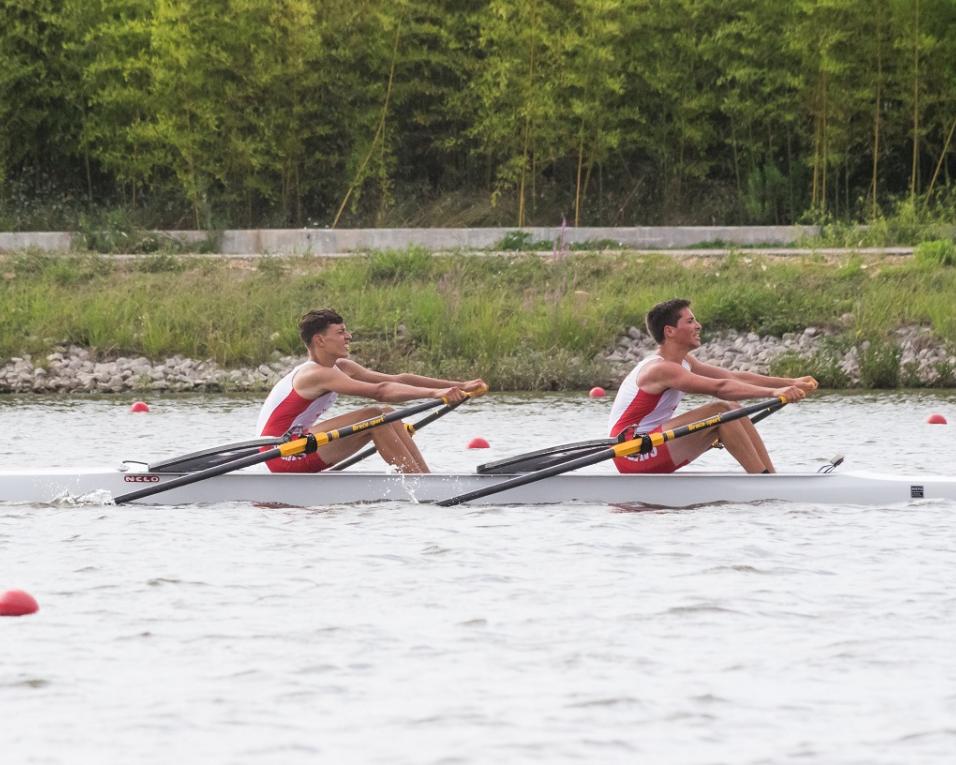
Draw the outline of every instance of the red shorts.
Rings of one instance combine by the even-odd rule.
[[[670,473],[686,465],[687,460],[679,464],[675,464],[671,456],[668,443],[664,443],[645,454],[636,454],[625,457],[614,457],[614,463],[620,473],[632,474],[637,473]],[[635,430],[634,425],[624,430],[628,438],[633,437]],[[653,433],[663,431],[663,425],[646,432]]]
[[[266,465],[271,472],[276,473],[317,473],[327,469],[329,465],[325,463],[317,453],[295,455],[290,457],[281,457],[266,461]]]

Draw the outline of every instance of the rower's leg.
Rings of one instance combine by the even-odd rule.
[[[372,441],[382,457],[386,462],[395,466],[402,472],[428,472],[428,467],[416,446],[412,442],[410,447],[411,438],[401,421],[382,425],[343,439],[338,439],[318,448],[317,453],[323,461],[330,466],[351,456]],[[392,409],[387,407],[368,407],[341,415],[315,424],[311,429],[315,434],[345,427],[392,411]]]
[[[324,463],[330,466],[349,457],[371,442],[375,428],[343,439],[334,440],[329,443],[318,448],[317,453]],[[309,429],[314,433],[322,433],[346,427],[382,414],[381,408],[375,407],[368,407],[350,412],[316,423]]]
[[[394,422],[371,431],[373,440],[377,449],[385,461],[395,466],[403,473],[427,473],[429,470],[420,452],[413,442],[402,422]]]
[[[426,462],[411,434],[402,422],[396,423],[399,436],[409,453],[417,462],[419,468],[417,472],[426,473],[430,471]]]
[[[667,444],[673,462],[677,465],[688,463],[696,459],[711,448],[717,436],[713,428],[686,435]],[[670,430],[729,411],[735,406],[726,402],[714,402],[686,412],[670,420],[663,425],[663,430]]]
[[[771,459],[761,436],[756,428],[749,418],[745,418],[738,421],[743,427],[758,457],[763,465],[763,470],[772,473],[776,472],[774,465]]]
[[[741,465],[749,473],[761,473],[767,470],[773,473],[773,466],[758,433],[748,418],[725,423],[719,427],[702,431],[685,436],[668,443],[672,458],[676,464],[695,459],[712,447],[715,438],[719,438],[727,450]],[[687,412],[667,422],[662,429],[669,430],[733,410],[738,406],[729,402],[717,401]]]
[[[769,456],[766,463],[761,457],[743,420],[736,420],[721,425],[716,429],[719,437],[725,448],[741,465],[749,473],[762,473],[766,471],[772,471],[772,464],[768,468]],[[746,422],[753,429],[752,423]]]

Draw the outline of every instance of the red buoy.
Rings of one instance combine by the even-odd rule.
[[[928,417],[927,422],[929,424],[947,424],[946,418],[941,414],[937,413],[933,413]]]
[[[489,448],[489,442],[483,438],[479,437],[474,437],[468,444],[467,448],[470,449]]]
[[[135,413],[144,413],[150,411],[149,406],[145,402],[141,401],[137,401],[132,404],[130,408],[130,412]]]
[[[27,592],[20,590],[10,590],[0,594],[0,616],[20,616],[35,613],[38,609],[37,601]]]
[[[589,392],[589,397],[594,398],[600,398],[605,396],[605,390],[599,386],[594,386]]]

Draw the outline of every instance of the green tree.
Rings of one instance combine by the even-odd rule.
[[[558,84],[560,80],[562,48],[559,32],[566,8],[563,4],[546,0],[489,0],[486,8],[481,11],[479,41],[483,58],[472,82],[472,91],[476,106],[472,133],[489,162],[496,170],[492,199],[495,203],[506,190],[514,189],[517,203],[516,225],[524,226],[527,220],[529,196],[534,206],[537,175],[561,154],[561,132],[556,125],[560,119]]]
[[[78,71],[64,51],[68,28],[59,0],[0,0],[0,144],[0,176],[10,180],[15,176],[39,194],[49,194],[51,190],[74,186],[81,169],[78,141],[82,99],[78,81]]]

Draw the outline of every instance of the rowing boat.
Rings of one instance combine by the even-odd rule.
[[[956,500],[956,477],[890,475],[864,472],[788,473],[749,475],[738,472],[703,472],[683,471],[671,474],[624,475],[605,473],[570,473],[505,490],[478,501],[484,504],[545,504],[584,503],[681,507],[719,503],[749,503],[767,500],[815,504],[894,505],[919,500]],[[409,475],[352,471],[311,474],[273,474],[249,469],[217,476],[135,500],[143,504],[176,505],[242,502],[305,506],[392,501],[437,502],[453,496],[499,484],[507,475],[470,473]],[[180,477],[182,473],[158,473],[129,464],[115,469],[72,469],[50,468],[31,471],[0,471],[0,501],[24,503],[105,502],[138,488],[160,485]]]

